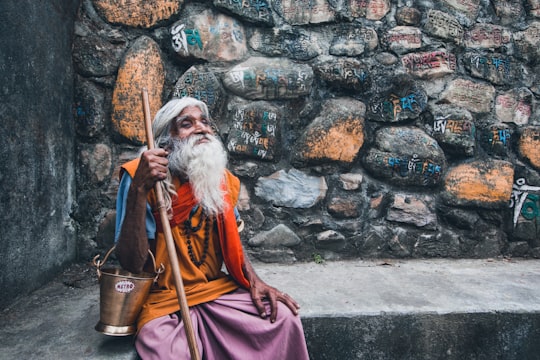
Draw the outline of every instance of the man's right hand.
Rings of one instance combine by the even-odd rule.
[[[165,149],[159,148],[144,151],[141,156],[141,160],[136,171],[132,184],[138,187],[142,186],[146,191],[150,191],[154,187],[156,182],[166,179],[168,170],[168,158],[167,160],[168,153]]]

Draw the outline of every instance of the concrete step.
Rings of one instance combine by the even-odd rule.
[[[286,265],[254,263],[255,267],[261,278],[294,297],[302,306],[301,315],[312,360],[353,359],[540,359],[540,260],[436,260],[348,261]],[[99,288],[94,269],[85,265],[77,265],[67,273],[26,297],[20,299],[0,313],[0,359],[97,359],[136,360],[131,337],[110,337],[97,332],[93,329],[99,318]]]

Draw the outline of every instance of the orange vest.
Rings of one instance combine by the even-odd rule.
[[[245,277],[242,269],[244,262],[244,255],[234,213],[234,205],[237,201],[241,182],[230,172],[226,170],[224,184],[225,190],[225,200],[227,204],[225,212],[215,219],[216,224],[212,228],[208,235],[209,239],[206,258],[203,264],[198,267],[190,260],[186,235],[183,229],[183,223],[188,219],[190,212],[197,203],[194,197],[189,183],[181,183],[175,178],[175,183],[177,195],[173,200],[173,213],[170,223],[188,305],[191,306],[214,300],[224,294],[234,290],[239,286],[249,289],[249,282]],[[138,319],[138,325],[139,329],[147,322],[155,318],[173,313],[180,309],[167,249],[159,215],[156,205],[157,202],[153,190],[148,197],[148,201],[153,210],[157,226],[156,239],[150,242],[150,249],[154,253],[157,264],[163,263],[166,271],[159,276],[157,285],[152,289]],[[190,235],[193,252],[199,261],[204,251],[204,226],[201,230]],[[139,163],[139,158],[122,165],[122,170],[127,172],[133,177]],[[202,221],[200,210],[191,219],[194,225]],[[220,270],[224,262],[230,277]],[[147,265],[146,271],[153,272],[152,266]]]

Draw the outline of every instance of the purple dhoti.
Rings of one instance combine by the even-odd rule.
[[[250,294],[246,290],[240,289],[232,293],[224,295],[214,301],[197,305],[190,308],[190,315],[201,358],[207,360],[300,360],[309,359],[300,318],[296,316],[282,303],[278,301],[278,315],[274,324],[269,321],[270,307],[266,304],[268,318],[262,319],[252,301]],[[151,320],[144,325],[137,335],[135,346],[140,357],[144,360],[190,359],[190,352],[183,324],[177,313]]]

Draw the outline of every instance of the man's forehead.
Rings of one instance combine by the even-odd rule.
[[[185,107],[177,116],[177,118],[197,117],[199,116],[202,117],[207,117],[204,113],[199,107],[194,105],[192,105]]]

